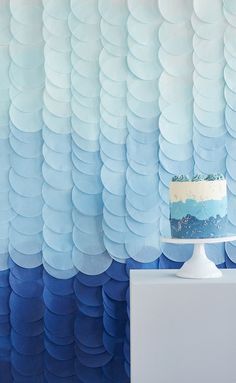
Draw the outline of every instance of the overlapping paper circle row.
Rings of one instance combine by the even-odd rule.
[[[104,244],[112,258],[122,263],[129,257],[125,245],[128,229],[126,221],[125,196],[126,172],[127,168],[126,149],[127,130],[126,117],[127,104],[126,97],[127,87],[126,83],[128,70],[126,59],[128,49],[127,42],[127,31],[124,25],[126,25],[128,14],[128,9],[125,1],[113,6],[106,1],[99,1],[99,9],[101,16],[101,32],[103,48],[99,58],[101,90],[100,97],[101,104],[100,109],[101,118],[100,123],[101,134],[100,135],[100,152],[103,165],[101,173],[101,178],[103,186],[103,219],[102,226],[104,234],[103,238]]]
[[[87,274],[98,274],[105,271],[111,265],[112,260],[106,250],[103,242],[102,223],[102,191],[101,172],[102,162],[100,156],[99,134],[100,132],[100,123],[99,98],[100,94],[99,71],[99,57],[102,46],[99,38],[100,32],[100,15],[98,11],[97,2],[89,4],[80,4],[72,3],[72,13],[69,19],[69,24],[72,35],[72,110],[73,114],[72,119],[72,137],[73,141],[72,148],[73,174],[74,187],[72,194],[72,198],[74,206],[73,217],[74,224],[73,237],[74,242],[73,257],[74,263],[78,269]],[[91,49],[87,51],[87,43],[89,42]],[[93,241],[89,240],[92,236]]]
[[[194,121],[195,133],[193,139],[195,154],[195,171],[205,173],[220,171],[224,173],[225,169],[225,158],[224,137],[225,132],[224,121],[224,117],[225,101],[223,93],[224,86],[223,82],[224,64],[225,66],[223,37],[225,25],[222,10],[220,15],[218,4],[214,4],[213,13],[216,12],[218,16],[209,23],[204,17],[203,13],[196,14],[198,9],[196,6],[196,12],[192,16],[192,24],[195,31],[193,45],[194,49],[193,60],[195,68],[193,79],[194,85],[193,89],[194,103]],[[211,146],[209,141],[203,137],[211,137]],[[206,51],[208,54],[206,58]]]
[[[193,170],[193,160],[192,158],[193,150],[191,141],[192,137],[192,78],[193,66],[191,57],[192,55],[192,37],[193,33],[189,18],[183,16],[181,22],[177,22],[178,18],[174,19],[170,9],[160,4],[160,9],[164,18],[160,26],[158,34],[160,43],[160,48],[158,54],[163,69],[159,81],[159,88],[160,92],[159,105],[161,113],[159,121],[160,136],[159,139],[159,158],[160,162],[159,171],[159,175],[160,179],[158,187],[161,201],[160,207],[161,211],[160,228],[161,235],[165,236],[170,234],[169,213],[169,206],[168,190],[171,179],[174,174],[191,174]],[[169,245],[161,245],[161,249],[166,256],[170,252]],[[175,246],[173,250],[175,253]]]
[[[11,290],[9,283],[9,270],[1,270],[0,275],[0,294],[1,298],[0,321],[0,334],[2,342],[1,343],[1,352],[2,358],[5,362],[5,366],[4,373],[6,382],[11,382],[11,369],[10,358],[11,354],[10,331],[11,331],[10,316],[9,301]]]
[[[43,190],[44,204],[42,212],[44,223],[43,234],[44,238],[43,255],[43,263],[46,270],[55,277],[62,278],[71,278],[77,271],[74,266],[71,257],[73,244],[72,239],[72,232],[73,228],[72,213],[71,195],[73,184],[71,168],[71,123],[70,119],[71,115],[71,93],[70,89],[71,85],[70,77],[71,73],[71,61],[70,32],[67,23],[67,19],[70,12],[69,2],[67,1],[57,7],[53,1],[45,1],[44,6],[43,19],[44,23],[43,28],[43,32],[45,43],[44,53],[45,59],[45,70],[46,78],[45,82],[43,118],[46,126],[43,132],[44,143],[43,146],[43,153],[44,161],[42,169],[44,179]],[[56,23],[57,28],[54,27]]]
[[[43,40],[40,30],[42,15],[42,6],[39,2],[23,8],[11,1],[11,29],[12,37],[9,47],[11,62],[9,70],[11,104],[9,109],[10,123],[10,131],[9,140],[11,148],[11,169],[9,173],[10,190],[9,199],[14,214],[9,231],[9,253],[15,262],[23,267],[35,267],[41,264],[42,236],[43,223],[41,213],[43,202],[41,193],[42,183],[41,167],[42,163],[42,140],[41,131],[43,126],[42,111],[42,95],[44,83],[43,54]]]
[[[12,372],[16,380],[43,378],[44,345],[44,337],[43,335],[44,327],[43,317],[44,313],[44,303],[42,297],[43,291],[42,270],[42,266],[34,268],[23,268],[17,265],[14,261],[10,260],[10,272],[9,281],[12,290],[9,301],[9,306],[11,318],[11,354]],[[32,366],[32,360],[34,360],[34,366]]]
[[[0,32],[1,50],[0,82],[1,94],[0,123],[0,134],[1,156],[1,175],[0,179],[1,189],[0,197],[1,201],[0,207],[1,213],[1,217],[0,221],[1,231],[0,245],[1,261],[0,266],[1,270],[8,268],[8,257],[9,227],[10,221],[15,217],[15,213],[11,208],[9,200],[9,194],[10,186],[9,182],[10,158],[10,147],[8,138],[10,130],[9,127],[9,118],[10,96],[9,90],[10,86],[10,81],[8,73],[10,64],[9,46],[11,38],[10,27],[10,10],[9,3],[5,2],[2,2],[0,8],[1,28]]]

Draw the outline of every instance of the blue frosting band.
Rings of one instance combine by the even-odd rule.
[[[221,236],[225,235],[227,227],[227,216],[221,217],[217,216],[216,218],[211,217],[211,218],[204,220],[199,220],[189,215],[184,218],[180,220],[171,219],[171,233],[172,237],[177,238],[212,238]]]
[[[218,214],[221,218],[225,216],[227,212],[227,199],[226,197],[221,200],[209,200],[196,202],[198,201],[191,199],[186,200],[186,202],[174,202],[170,204],[171,218],[176,219],[181,219],[188,215],[195,217],[199,220],[203,220],[207,219],[211,217],[216,217]]]

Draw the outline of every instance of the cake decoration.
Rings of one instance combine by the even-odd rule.
[[[204,175],[202,174],[197,174],[192,178],[192,182],[197,182],[202,181],[206,179]]]
[[[178,175],[180,176],[175,176],[172,178],[172,182],[186,182],[190,181],[189,177],[184,175]]]
[[[217,180],[224,180],[224,175],[221,173],[216,173],[212,174],[209,174],[206,178],[206,180],[212,180],[210,181]]]

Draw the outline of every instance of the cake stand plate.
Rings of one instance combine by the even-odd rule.
[[[194,248],[193,253],[191,258],[183,264],[182,268],[175,274],[179,277],[184,278],[218,278],[222,276],[222,272],[217,267],[211,260],[209,260],[205,252],[204,244],[212,244],[226,242],[236,241],[236,235],[227,235],[229,236],[215,238],[187,239],[171,238],[161,237],[161,241],[165,243],[177,244],[181,245],[186,244],[193,244]]]

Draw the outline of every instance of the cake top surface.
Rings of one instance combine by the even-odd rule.
[[[185,175],[180,175],[172,177],[172,182],[191,182],[208,181],[225,180],[225,178],[223,174],[221,173],[212,173],[214,174],[205,175],[201,174],[197,174],[191,178]]]

